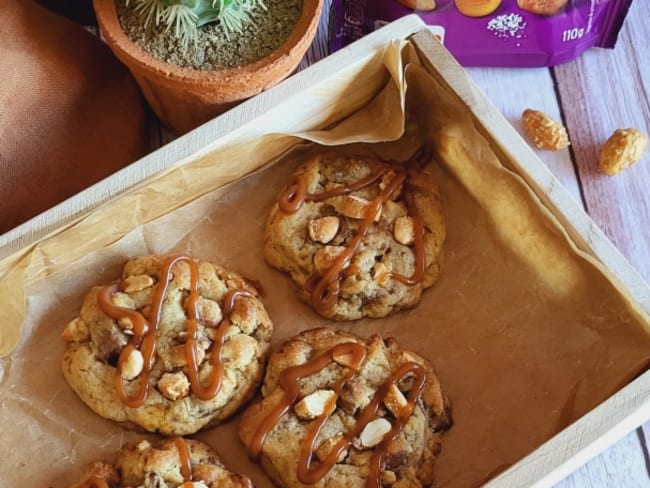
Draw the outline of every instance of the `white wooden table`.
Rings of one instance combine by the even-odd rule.
[[[650,0],[635,0],[614,50],[591,50],[572,62],[552,68],[523,69],[519,68],[468,68],[468,72],[515,128],[521,132],[520,114],[528,107],[543,110],[558,120],[563,120],[568,129],[572,143],[569,149],[556,152],[538,152],[541,158],[639,272],[646,281],[650,282],[650,150],[641,161],[615,178],[597,174],[598,149],[616,128],[634,127],[649,135],[650,127]],[[562,488],[579,487],[620,487],[625,488],[650,487],[650,421],[631,433],[557,485]],[[317,39],[303,62],[303,67],[326,55],[327,7]]]
[[[634,127],[650,134],[650,32],[650,0],[636,0],[629,14],[615,50],[591,50],[573,62],[549,69],[468,68],[468,72],[517,130],[521,131],[520,116],[525,108],[544,110],[558,120],[563,120],[568,129],[572,143],[569,149],[556,152],[539,152],[540,157],[623,253],[646,281],[650,281],[650,152],[637,164],[616,177],[601,176],[596,172],[598,149],[616,128]],[[650,421],[644,426],[634,431],[560,483],[557,487],[650,487]],[[301,64],[302,69],[327,55],[327,23],[330,0],[325,0],[326,5],[317,38]],[[153,146],[163,144],[172,138],[167,132],[161,130],[152,137]]]

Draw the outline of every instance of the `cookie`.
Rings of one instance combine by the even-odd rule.
[[[279,486],[287,488],[311,486],[316,487],[343,486],[353,488],[386,486],[413,487],[429,486],[433,481],[433,463],[440,450],[442,433],[451,426],[450,410],[432,366],[419,355],[401,349],[393,339],[383,339],[376,335],[365,340],[351,334],[324,329],[313,329],[300,334],[288,342],[270,358],[262,390],[263,400],[245,410],[239,428],[239,436],[252,458],[258,461],[271,479]]]
[[[147,441],[142,441],[136,444],[129,443],[124,445],[119,452],[117,462],[113,464],[100,461],[91,463],[86,467],[81,481],[69,488],[124,488],[128,487],[203,488],[253,488],[252,482],[244,475],[231,472],[226,469],[216,453],[206,444],[200,441],[177,437],[158,441],[153,445]]]
[[[553,16],[560,12],[567,4],[569,0],[517,0],[517,4],[519,8],[525,11],[539,15],[548,16]]]
[[[339,320],[352,320],[364,317],[383,317],[399,310],[416,306],[424,289],[434,284],[440,272],[446,231],[440,198],[435,180],[428,166],[430,160],[425,151],[420,151],[410,160],[404,163],[381,161],[373,158],[328,154],[317,155],[298,168],[270,212],[265,232],[264,257],[270,265],[288,273],[299,286],[299,295],[324,317]]]
[[[186,435],[219,423],[230,416],[253,395],[261,381],[273,326],[254,288],[242,278],[215,265],[185,256],[158,256],[152,255],[127,261],[119,282],[93,288],[84,299],[79,316],[68,324],[62,335],[67,342],[62,361],[63,376],[83,402],[99,415],[128,427],[170,435]]]

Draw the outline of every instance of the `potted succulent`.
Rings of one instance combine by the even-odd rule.
[[[322,9],[322,0],[92,0],[102,35],[116,56],[129,67],[149,104],[162,123],[177,134],[182,134],[242,101],[279,82],[294,71],[314,38]],[[282,2],[292,2],[295,14],[284,34],[278,32],[279,20],[271,19],[271,41],[277,43],[269,49],[269,41],[260,49],[245,49],[248,44],[263,38],[260,26],[271,13],[271,8],[282,6]],[[226,61],[206,62],[205,53],[220,52],[227,53],[253,51],[253,56],[225,57]],[[205,48],[208,42],[216,43],[217,47]]]

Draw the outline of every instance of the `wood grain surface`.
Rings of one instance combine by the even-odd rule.
[[[636,269],[646,281],[650,280],[650,154],[646,153],[641,161],[615,177],[598,174],[596,170],[599,148],[615,129],[629,127],[637,128],[646,134],[650,134],[650,68],[648,64],[650,44],[650,27],[647,21],[650,16],[650,2],[637,0],[632,5],[615,49],[589,51],[574,61],[550,70],[557,83],[557,99],[571,138],[571,154],[582,199],[588,213]],[[563,487],[583,486],[608,487],[650,487],[650,422],[646,424],[581,468],[559,485]]]

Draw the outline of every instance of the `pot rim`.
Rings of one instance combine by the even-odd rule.
[[[302,51],[301,57],[313,40],[321,16],[323,0],[303,0],[302,11],[289,37],[274,51],[262,59],[245,65],[217,70],[202,70],[180,67],[158,59],[145,51],[132,41],[122,28],[119,22],[115,0],[93,0],[93,4],[101,32],[107,42],[124,57],[123,62],[134,65],[140,70],[150,72],[156,72],[171,80],[212,83],[217,82],[228,81],[235,77],[249,76],[262,71],[270,71],[281,68],[288,60],[295,51]]]

